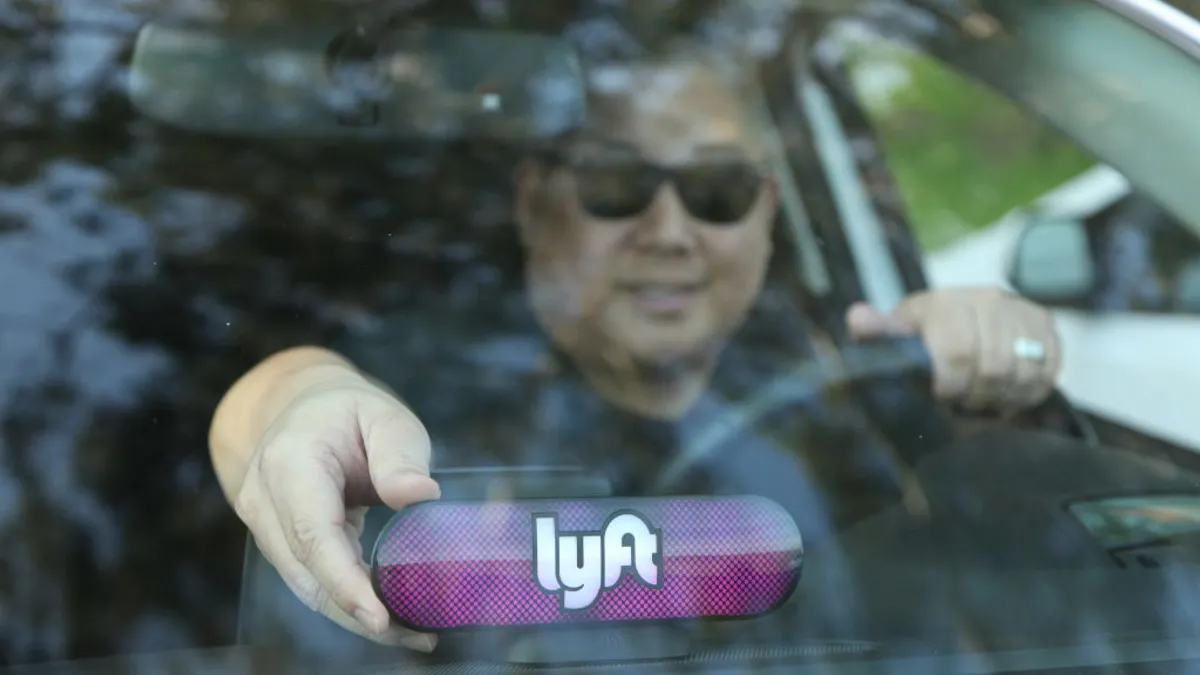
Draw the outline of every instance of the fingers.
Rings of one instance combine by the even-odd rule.
[[[889,316],[864,303],[857,303],[850,308],[846,316],[847,325],[853,339],[864,339],[906,336],[921,333],[932,360],[934,393],[938,398],[946,400],[959,400],[966,396],[971,387],[977,343],[977,329],[972,312],[937,313],[929,311],[934,297],[930,294],[918,294],[909,298]],[[928,321],[930,314],[938,316],[936,321]]]
[[[276,569],[294,594],[312,610],[323,614],[343,628],[371,640],[385,644],[398,645],[421,651],[430,651],[433,645],[428,637],[385,623],[382,629],[377,625],[369,625],[347,614],[338,606],[327,601],[328,596],[317,579],[292,551],[284,534],[284,530],[272,512],[268,510],[269,516],[274,522],[264,522],[260,529],[262,536],[256,538],[260,549],[268,560]],[[357,530],[353,538],[357,540]]]
[[[940,321],[924,330],[923,337],[933,363],[933,388],[935,396],[941,400],[961,401],[967,398],[972,389],[977,369],[976,357],[979,347],[978,329],[975,312],[970,310],[946,314]]]
[[[372,587],[359,539],[366,509],[346,509],[346,468],[366,470],[366,462],[347,461],[315,436],[283,433],[259,453],[247,474],[240,512],[263,552],[297,596],[310,608],[325,615],[345,628],[373,640],[427,651],[433,649],[433,638],[391,625],[389,614]],[[329,434],[329,438],[340,438],[342,434]]]
[[[256,543],[266,559],[274,566],[293,593],[310,609],[321,612],[346,629],[364,635],[371,635],[381,632],[377,626],[364,625],[336,606],[331,606],[325,600],[326,594],[316,579],[296,556],[273,509],[263,509],[262,516],[253,529]]]
[[[897,335],[901,325],[913,326],[922,336],[933,360],[934,392],[940,399],[957,402],[973,410],[993,409],[1005,412],[1015,412],[1040,403],[1052,392],[1061,366],[1061,349],[1051,313],[1034,304],[996,289],[954,289],[917,294],[906,300],[889,318],[864,305],[854,306],[847,315],[848,328],[854,337],[867,337]],[[1044,359],[1023,357],[1017,348],[1023,339],[1043,345]]]
[[[1013,414],[1042,402],[1050,395],[1056,385],[1061,359],[1061,348],[1053,320],[1050,316],[1023,306],[1020,311],[1011,312],[1012,318],[1002,330],[999,326],[994,330],[995,340],[989,350],[999,354],[996,360],[1000,361],[1006,375],[997,377],[989,384],[993,390],[994,407],[1009,414]],[[1019,349],[1021,342],[1031,340],[1040,344],[1044,351],[1042,358],[1030,358],[1022,355]]]
[[[423,425],[409,410],[397,402],[380,401],[369,403],[370,407],[359,410],[371,483],[380,500],[392,509],[399,510],[418,502],[436,499],[441,495],[437,484],[430,476],[430,439]]]
[[[238,501],[238,511],[254,535],[256,543],[266,559],[274,566],[290,589],[307,607],[328,617],[343,628],[380,643],[405,646],[414,650],[431,651],[434,645],[432,637],[413,632],[390,624],[388,614],[371,589],[366,565],[362,559],[360,542],[363,509],[347,515],[340,506],[332,511],[344,514],[340,526],[328,528],[318,523],[333,523],[337,515],[331,516],[327,498],[318,498],[315,504],[297,500],[291,488],[278,490],[274,496],[260,489],[264,485],[286,485],[291,481],[308,495],[328,495],[337,481],[299,469],[280,471],[275,464],[271,481],[262,481],[262,467],[253,464],[248,474],[243,492]],[[302,466],[304,462],[293,462],[293,466]]]
[[[916,332],[916,327],[903,317],[897,314],[885,314],[865,303],[857,303],[848,310],[846,317],[846,322],[852,338],[858,340],[887,337],[897,337],[910,336]]]
[[[995,312],[977,309],[972,311],[974,340],[973,368],[974,372],[965,392],[961,393],[961,401],[968,409],[978,411],[1005,407],[1007,398],[1016,396],[1016,387],[1022,386],[1017,379],[1022,375],[1017,371],[1020,365],[1011,346],[1015,338],[1009,339],[1014,327],[997,317]]]
[[[333,608],[351,617],[374,633],[382,632],[386,628],[388,616],[375,594],[352,544],[345,536],[346,512],[344,502],[344,481],[336,470],[332,470],[312,461],[277,462],[271,466],[271,479],[267,485],[288,548],[316,580],[318,587],[314,609],[328,614]]]
[[[361,540],[367,505],[378,495],[395,508],[438,496],[438,486],[429,476],[430,442],[421,423],[400,403],[384,392],[357,387],[352,390],[324,392],[323,397],[305,399],[302,405],[290,410],[277,432],[253,456],[234,506],[265,556],[303,603],[349,630],[376,641],[430,652],[436,644],[434,636],[421,634],[396,626],[372,586]]]
[[[1043,402],[1056,385],[1061,348],[1052,318],[1049,313],[1030,303],[1004,295],[997,295],[988,303],[979,306],[976,323],[979,346],[976,358],[976,374],[964,401],[971,409],[991,409],[1011,414]],[[1043,352],[1042,356],[1023,354],[1020,347],[1023,342],[1039,344]]]
[[[248,471],[247,478],[235,505],[239,515],[251,530],[256,544],[264,556],[278,572],[292,592],[307,606],[317,611],[323,610],[326,615],[344,628],[371,638],[381,632],[377,626],[364,625],[336,606],[332,605],[325,600],[327,595],[313,574],[298,560],[286,535],[272,500],[258,488],[262,485],[260,467],[253,463]]]

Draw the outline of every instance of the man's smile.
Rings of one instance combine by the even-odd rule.
[[[652,317],[667,318],[684,313],[709,285],[707,281],[672,282],[654,281],[650,282],[623,283],[618,285],[618,290],[629,297],[638,311]]]

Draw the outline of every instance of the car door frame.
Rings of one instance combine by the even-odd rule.
[[[853,261],[872,260],[876,265],[893,267],[890,272],[868,271],[878,278],[892,277],[899,280],[898,287],[906,293],[922,292],[931,288],[919,242],[901,200],[885,153],[877,151],[864,158],[861,151],[857,156],[857,172],[831,172],[832,180],[853,181],[858,186],[840,190],[845,194],[860,194],[869,202],[880,231],[874,238],[886,242],[887,255],[861,249],[861,239],[847,237],[849,258]],[[872,124],[850,81],[845,62],[835,57],[814,62],[814,77],[835,105],[834,124],[818,130],[830,135],[826,143],[836,146],[845,157],[855,157],[852,147],[856,142],[876,150],[882,147]],[[1200,470],[1200,455],[1184,446],[1086,410],[1075,409],[1089,430],[1086,435],[1098,444],[1114,446],[1165,459],[1179,466]],[[1200,24],[1157,0],[1095,0],[1100,4],[1200,59]],[[954,52],[954,39],[913,40],[916,47],[961,75],[1012,101],[1027,114],[1045,124],[1054,125],[1009,96],[993,83],[979,77],[950,55]],[[869,184],[874,181],[891,187],[883,192],[884,198],[870,197]],[[867,272],[852,262],[860,273]]]

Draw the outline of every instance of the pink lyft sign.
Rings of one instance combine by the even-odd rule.
[[[741,618],[762,615],[785,602],[799,580],[803,554],[800,532],[791,518],[777,503],[758,497],[670,497],[651,499],[536,500],[512,502],[427,502],[399,512],[381,533],[373,554],[372,577],[377,593],[399,623],[426,632],[493,626],[530,626],[564,623],[689,619],[707,617]]]

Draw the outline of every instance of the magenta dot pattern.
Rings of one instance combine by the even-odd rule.
[[[747,617],[765,613],[784,601],[798,582],[802,556],[801,536],[791,517],[776,503],[755,497],[559,501],[426,503],[401,513],[385,529],[376,546],[373,574],[382,601],[400,622],[425,631],[488,626],[526,626],[573,622],[660,620],[706,617]],[[598,532],[615,513],[632,510],[661,532],[660,581],[652,588],[628,573],[614,586],[602,590],[587,609],[564,609],[561,597],[538,586],[533,558],[536,514],[554,514],[560,533]]]

